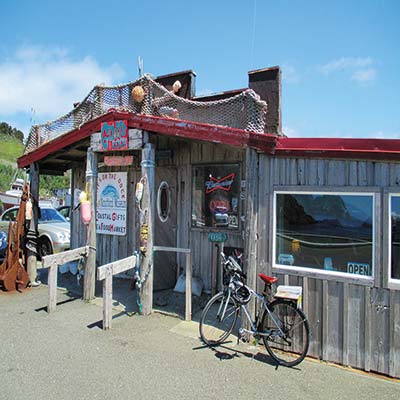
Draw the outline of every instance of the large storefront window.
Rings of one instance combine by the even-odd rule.
[[[373,225],[373,194],[296,193],[277,193],[275,199],[275,264],[288,266],[354,274],[371,277],[373,273],[373,246],[374,242]]]
[[[394,279],[399,280],[400,278],[400,195],[390,195],[390,238],[391,238],[389,246],[390,246],[390,271],[389,275],[390,279]]]
[[[227,229],[238,229],[239,225],[239,209],[240,187],[240,168],[239,164],[223,164],[219,165],[210,165],[194,166],[193,171],[192,216],[192,227],[215,227]]]

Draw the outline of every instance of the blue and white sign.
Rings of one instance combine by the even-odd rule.
[[[127,205],[127,172],[107,172],[107,173],[98,173],[96,218],[96,232],[101,234],[114,235],[126,235]]]

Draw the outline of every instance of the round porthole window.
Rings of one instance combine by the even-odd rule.
[[[157,210],[159,219],[163,222],[167,221],[170,213],[171,201],[171,195],[169,186],[167,182],[164,181],[160,183],[157,194]]]

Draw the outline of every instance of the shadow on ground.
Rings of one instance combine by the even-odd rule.
[[[138,298],[136,289],[132,279],[113,277],[113,308],[121,312],[129,314],[138,312]],[[164,313],[184,319],[185,315],[185,294],[174,292],[171,288],[166,290],[156,291],[153,294],[153,311]],[[58,272],[57,287],[65,290],[67,295],[74,299],[83,297],[83,276],[80,280],[77,275],[67,272],[63,274]],[[199,322],[201,312],[210,297],[206,293],[199,297],[192,295],[192,319]],[[38,269],[39,280],[46,285],[48,281],[48,269]],[[102,282],[96,281],[95,294],[98,301],[101,301],[102,295]]]

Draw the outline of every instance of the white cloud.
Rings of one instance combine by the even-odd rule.
[[[300,79],[299,75],[296,69],[291,65],[287,63],[283,63],[285,64],[282,64],[282,69],[283,81],[290,83],[297,83],[301,80]]]
[[[348,75],[349,79],[363,85],[373,82],[375,80],[377,73],[376,69],[373,67],[375,63],[373,59],[369,57],[343,57],[338,59],[333,60],[326,64],[319,67],[318,68],[321,73],[325,75],[330,75],[338,72],[342,72]]]
[[[364,68],[373,64],[373,60],[369,57],[364,58],[358,57],[342,57],[342,58],[334,60],[326,64],[319,67],[321,72],[327,75],[331,73],[336,71],[351,70],[360,68]]]
[[[37,46],[19,48],[11,59],[0,62],[0,114],[11,116],[21,112],[30,114],[32,107],[35,111],[37,120],[56,117],[64,114],[71,110],[74,102],[81,101],[95,85],[100,83],[109,84],[114,83],[123,76],[122,68],[115,64],[105,67],[99,65],[95,59],[89,56],[79,59],[73,59],[68,50],[61,48],[46,48]]]
[[[372,82],[375,79],[376,75],[376,70],[372,68],[368,68],[370,69],[364,69],[358,70],[353,73],[351,77],[351,80],[357,81],[358,83],[365,84]]]

